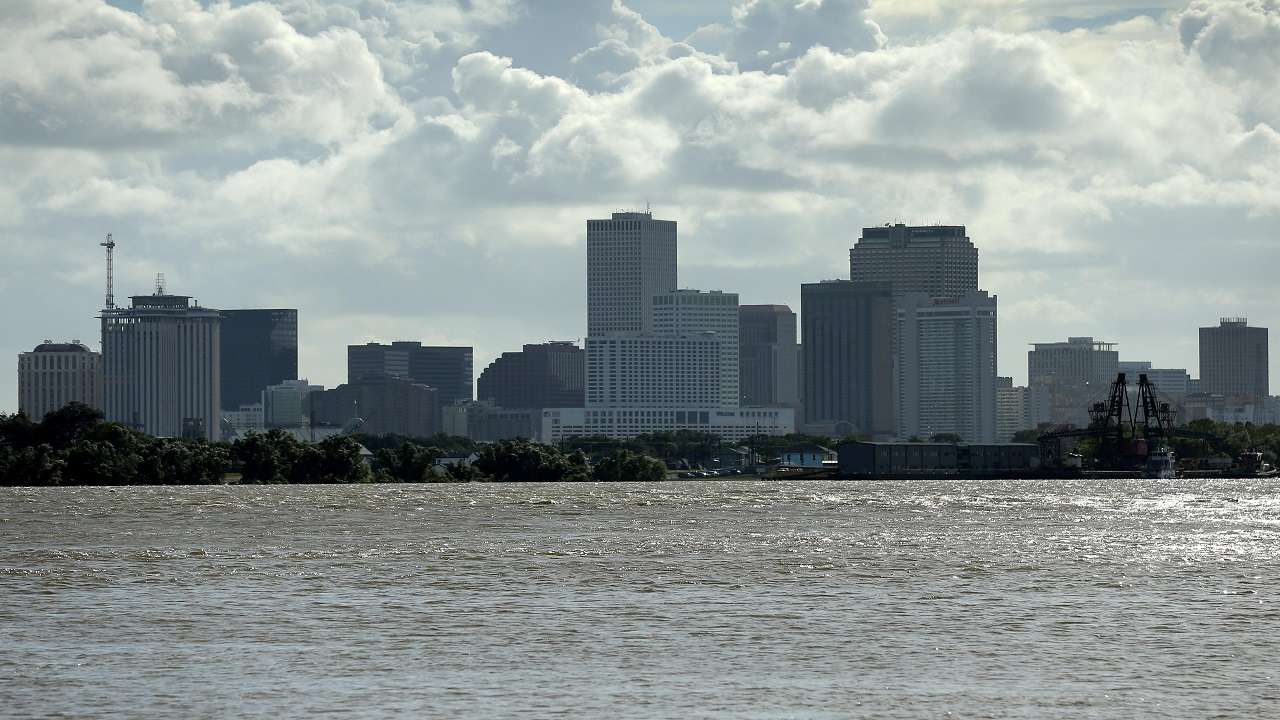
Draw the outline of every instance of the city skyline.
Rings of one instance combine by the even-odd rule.
[[[118,243],[117,296],[146,292],[156,271],[209,307],[298,307],[300,375],[331,388],[342,383],[345,345],[406,339],[475,347],[475,370],[526,343],[586,336],[582,219],[651,200],[658,216],[680,222],[680,286],[737,292],[742,304],[800,304],[800,284],[847,276],[847,255],[861,229],[891,222],[964,224],[982,254],[981,286],[1001,298],[999,373],[1025,384],[1028,344],[1089,335],[1118,343],[1121,358],[1198,373],[1197,329],[1235,315],[1266,328],[1280,325],[1273,282],[1280,189],[1280,110],[1265,90],[1271,67],[1247,67],[1225,49],[1275,31],[1276,11],[1235,3],[1199,3],[1139,12],[1111,2],[1066,18],[1032,2],[1009,14],[978,7],[963,17],[906,13],[905,4],[833,2],[852,31],[841,45],[819,31],[796,3],[758,3],[780,13],[773,38],[751,33],[726,2],[673,11],[671,3],[583,4],[577,17],[530,4],[520,18],[412,15],[401,5],[389,30],[336,13],[326,19],[258,4],[224,9],[118,3],[120,15],[87,1],[36,3],[14,41],[66,76],[72,89],[52,98],[5,69],[0,81],[27,104],[0,117],[3,147],[16,179],[0,195],[6,217],[0,299],[11,308],[39,297],[38,310],[7,318],[0,349],[13,358],[44,340],[94,339],[102,291],[100,238],[112,231]],[[346,94],[319,95],[324,82],[273,89],[248,40],[208,32],[196,51],[233,57],[248,98],[233,98],[231,116],[210,110],[199,90],[227,71],[184,64],[180,46],[161,46],[145,31],[166,26],[195,43],[196,27],[221,27],[233,20],[296,48],[318,79],[355,78]],[[132,54],[126,66],[90,45],[64,45],[52,29],[75,18],[92,34],[115,31]],[[420,68],[396,43],[432,22],[476,31],[430,51]],[[918,115],[934,100],[954,103],[966,122],[940,125]],[[127,69],[181,100],[178,113],[165,113],[165,96],[130,83]],[[558,46],[520,44],[529,28],[557,28]],[[0,376],[0,411],[17,410],[16,377]],[[1015,98],[1024,113],[996,117],[981,110],[1000,98]],[[765,41],[790,44],[772,66],[759,59]],[[85,84],[90,77],[118,78],[115,98]],[[1122,106],[1105,102],[1121,88],[1145,88]],[[253,100],[275,94],[284,107],[255,110]],[[786,131],[788,117],[805,129],[803,144]],[[617,28],[623,52],[596,29]],[[99,98],[95,114],[67,102]],[[996,65],[1025,71],[995,77]],[[447,178],[431,158],[447,159]],[[58,56],[83,60],[63,68]]]

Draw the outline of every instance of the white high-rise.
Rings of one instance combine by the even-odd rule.
[[[718,404],[727,407],[736,407],[739,403],[739,306],[737,294],[718,291],[703,291],[684,289],[661,294],[653,297],[653,326],[655,334],[671,336],[712,336],[720,344],[719,395]]]
[[[927,293],[905,293],[896,298],[898,344],[896,368],[899,395],[898,434],[902,439],[915,436],[926,438],[939,434],[957,434],[966,442],[990,443],[996,440],[996,298],[977,290],[955,298],[931,298]]]
[[[706,409],[721,406],[722,390],[720,375],[722,364],[721,342],[714,334],[667,336],[618,334],[586,338],[586,407],[687,407],[693,409]]]
[[[677,288],[677,267],[676,263],[677,231],[675,221],[654,220],[650,212],[618,212],[609,219],[587,220],[587,282],[588,336],[616,333],[637,333],[652,331],[651,305],[653,297]]]
[[[212,441],[220,439],[220,312],[191,304],[191,297],[165,294],[161,287],[155,295],[132,296],[132,308],[103,310],[102,333],[105,408],[106,418],[157,436],[201,437]]]

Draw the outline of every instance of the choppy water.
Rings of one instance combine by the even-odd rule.
[[[1280,713],[1280,482],[1250,481],[839,483],[714,482],[658,485],[481,485],[0,489],[0,717],[308,717],[329,712],[351,717],[598,718],[1277,717]]]

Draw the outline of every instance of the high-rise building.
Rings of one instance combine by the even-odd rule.
[[[313,424],[357,428],[368,434],[397,434],[413,437],[430,437],[440,430],[440,409],[435,388],[403,379],[384,375],[366,377],[331,389],[311,393],[308,397],[310,404]]]
[[[473,400],[473,347],[424,346],[421,342],[397,341],[388,345],[376,343],[348,346],[348,382],[380,377],[395,377],[437,388],[439,405],[444,406],[457,402]]]
[[[1160,398],[1178,400],[1189,394],[1191,377],[1185,368],[1154,368],[1151,361],[1121,361],[1118,365],[1119,372],[1125,373],[1128,381],[1131,385],[1137,382],[1140,375],[1145,374]]]
[[[739,316],[738,295],[734,293],[682,289],[656,295],[653,299],[653,332],[658,335],[677,336],[703,336],[711,333],[719,343],[721,360],[719,373],[720,405],[727,407],[737,407],[740,401],[738,356],[739,352]]]
[[[103,406],[102,389],[102,356],[77,341],[69,343],[57,343],[47,340],[32,351],[19,354],[18,364],[18,396],[19,410],[38,423],[46,414],[73,402],[77,402],[101,410]]]
[[[965,442],[990,443],[996,441],[996,333],[997,299],[983,291],[974,291],[955,298],[932,298],[926,293],[903,293],[896,298],[897,334],[898,438],[903,439],[914,437],[929,438],[938,434],[956,434]]]
[[[921,292],[933,297],[954,297],[978,290],[978,250],[967,236],[965,226],[910,226],[896,224],[879,227],[863,228],[861,240],[850,250],[850,279],[856,282],[891,282],[895,293]]]
[[[496,359],[481,373],[477,383],[479,400],[490,402],[499,409],[538,409],[546,407],[581,407],[585,399],[585,358],[583,350],[571,342],[562,341],[539,344],[525,344],[522,351],[504,353]]]
[[[1030,418],[1027,388],[1023,386],[1014,386],[1011,377],[997,377],[996,390],[996,442],[1009,442],[1017,432],[1034,428]]]
[[[803,381],[802,398],[806,426],[829,425],[842,434],[864,433],[877,437],[893,437],[896,432],[892,339],[894,331],[894,319],[892,287],[889,283],[856,282],[834,280],[802,285],[801,333],[803,349]]]
[[[324,390],[324,386],[311,384],[305,379],[300,380],[288,380],[265,388],[262,393],[263,421],[266,428],[296,428],[310,425],[309,398],[312,393]]]
[[[796,315],[787,305],[744,305],[739,307],[739,382],[742,405],[775,406],[796,406],[799,402],[798,370],[799,356]]]
[[[622,334],[586,338],[586,407],[651,408],[686,408],[690,410],[706,410],[725,407],[721,381],[722,356],[720,339],[712,333],[682,336],[631,335]]]
[[[298,322],[296,309],[239,309],[235,310],[222,310],[221,335],[221,401],[223,409],[234,410],[244,405],[260,402],[262,391],[269,386],[298,378]]]
[[[1267,328],[1249,326],[1246,318],[1222,318],[1218,327],[1201,327],[1199,331],[1200,391],[1209,395],[1240,396],[1263,398],[1269,395],[1269,341]]]
[[[1030,391],[1038,397],[1043,393],[1047,395],[1047,405],[1032,420],[1060,424],[1071,424],[1081,427],[1088,426],[1089,420],[1088,410],[1093,403],[1103,401],[1119,371],[1119,359],[1114,343],[1096,341],[1091,337],[1070,337],[1066,342],[1036,343],[1028,354],[1028,374]]]
[[[650,310],[653,297],[677,288],[677,225],[675,221],[654,220],[650,212],[618,212],[609,219],[587,220],[587,286],[588,336],[616,333],[638,333],[652,331],[652,315]]]
[[[132,308],[106,308],[101,316],[104,378],[104,400],[107,419],[159,436],[201,437],[213,441],[221,436],[220,409],[221,370],[220,365],[221,314],[216,310],[192,304],[190,296],[169,295],[159,286],[156,294],[132,297]]]

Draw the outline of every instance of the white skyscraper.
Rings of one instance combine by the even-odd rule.
[[[161,286],[154,295],[132,297],[132,308],[103,310],[102,337],[106,418],[158,436],[180,437],[202,437],[211,441],[220,439],[220,312],[190,304],[191,297],[165,294]]]
[[[725,407],[736,407],[739,403],[739,306],[737,294],[718,291],[676,290],[653,297],[653,326],[655,334],[673,336],[693,336],[710,334],[719,342],[721,355],[719,375],[720,396],[718,402]]]
[[[905,293],[896,298],[898,338],[896,369],[899,394],[898,436],[905,439],[914,436],[925,438],[942,433],[958,434],[966,442],[990,443],[996,440],[996,298],[978,290],[955,298],[932,298],[926,293]]]
[[[721,341],[712,333],[696,335],[670,336],[618,334],[586,338],[586,407],[684,407],[703,410],[722,406],[722,388],[720,376],[722,365]]]
[[[588,336],[616,333],[651,332],[651,305],[653,297],[677,288],[677,271],[676,258],[677,238],[676,221],[654,220],[650,212],[621,212],[612,214],[611,219],[587,220],[587,282]]]

